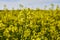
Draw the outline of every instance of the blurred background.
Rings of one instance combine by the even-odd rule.
[[[38,8],[43,9],[46,7],[46,9],[49,9],[51,4],[54,4],[54,10],[57,4],[58,5],[60,6],[60,0],[0,0],[0,10],[4,9],[4,5],[6,5],[6,6],[9,10],[13,8],[16,9],[20,9],[20,5],[21,6],[25,8],[30,8],[34,9]]]

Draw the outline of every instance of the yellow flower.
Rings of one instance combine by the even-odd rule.
[[[7,27],[3,33],[4,36],[9,37],[10,37],[9,31]]]
[[[24,31],[24,37],[26,37],[30,35],[30,30],[28,29]]]
[[[36,38],[36,40],[42,40],[40,38]]]

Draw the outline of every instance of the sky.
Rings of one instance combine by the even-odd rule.
[[[57,6],[55,5],[59,5],[60,7],[60,0],[0,0],[0,9],[4,9],[4,5],[6,5],[8,9],[13,9],[11,8],[17,9],[21,8],[19,6],[19,4],[21,4],[25,7],[23,8],[30,8],[34,9],[37,8],[44,9],[45,4],[47,7],[47,9],[50,8],[50,4],[54,4],[54,8]]]

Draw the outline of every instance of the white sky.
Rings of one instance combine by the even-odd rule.
[[[57,3],[60,7],[60,0],[0,0],[0,9],[3,9],[5,4],[6,4],[8,9],[11,9],[13,6],[15,9],[19,8],[19,4],[21,4],[25,6],[23,7],[31,8],[36,9],[34,8],[39,8],[44,9],[44,5],[47,5],[49,9],[51,3],[53,3],[56,7]]]

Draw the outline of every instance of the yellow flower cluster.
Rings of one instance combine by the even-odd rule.
[[[60,40],[60,10],[36,10],[28,9],[25,9],[21,10],[6,10],[0,11],[0,40]]]

